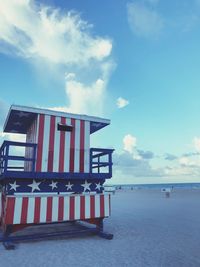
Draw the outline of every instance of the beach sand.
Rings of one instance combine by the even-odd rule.
[[[114,240],[107,240],[94,236],[90,236],[74,238],[57,239],[44,241],[20,243],[14,251],[6,251],[3,246],[0,246],[0,267],[21,266],[46,266],[50,267],[71,266],[131,266],[142,267],[150,266],[155,267],[159,266],[168,267],[196,267],[200,266],[200,190],[176,190],[170,194],[170,198],[165,198],[165,194],[160,192],[160,190],[148,190],[142,189],[138,190],[119,190],[112,197],[112,216],[105,220],[105,230],[114,234]]]

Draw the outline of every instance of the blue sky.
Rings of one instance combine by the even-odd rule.
[[[43,1],[13,0],[6,1],[0,0],[0,120],[1,132],[6,111],[12,103],[17,104],[49,108],[104,117],[111,119],[111,125],[91,137],[92,145],[98,147],[115,147],[113,183],[200,182],[200,126],[199,122],[200,108],[199,102],[200,94],[200,1],[196,0],[171,1],[155,0],[81,1],[47,0]],[[16,139],[21,137],[1,134],[1,139]]]

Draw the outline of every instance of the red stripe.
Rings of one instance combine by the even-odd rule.
[[[70,213],[69,220],[74,220],[74,219],[75,215],[74,217],[75,213],[75,197],[74,196],[70,196]]]
[[[64,156],[65,140],[65,133],[64,131],[60,131],[60,143],[59,158],[59,172],[63,172],[64,170]],[[66,119],[63,117],[61,117],[61,123],[65,124],[66,123]]]
[[[105,206],[104,199],[104,195],[100,195],[100,217],[104,217],[105,216],[104,207]]]
[[[47,197],[47,209],[46,220],[47,222],[51,222],[52,220],[52,197]]]
[[[59,197],[59,201],[58,212],[58,221],[63,221],[64,211],[64,197],[62,196],[63,197]]]
[[[48,160],[48,171],[53,171],[53,165],[54,151],[54,147],[55,131],[55,116],[51,116],[50,123],[50,132],[49,143]]]
[[[40,114],[39,117],[39,126],[38,137],[37,154],[36,171],[41,171],[42,163],[42,154],[43,146],[44,130],[44,120],[45,118],[43,114]]]
[[[6,199],[6,209],[5,214],[6,212],[5,219],[5,224],[13,224],[14,213],[15,203],[15,199],[14,197],[10,197]]]
[[[82,119],[80,122],[80,161],[79,165],[80,164],[79,168],[81,173],[84,172],[84,147],[85,131],[85,123]]]
[[[28,197],[23,197],[22,200],[22,204],[21,219],[21,224],[26,224],[27,222],[27,218],[28,204]]]
[[[90,218],[95,218],[95,196],[93,195],[91,196],[90,197]]]
[[[71,133],[70,142],[70,172],[74,172],[74,162],[75,146],[75,119],[71,119],[71,124],[73,127],[73,129]]]
[[[85,219],[85,196],[80,196],[80,219]]]
[[[39,223],[40,221],[40,206],[41,198],[39,197],[35,197],[35,201],[34,216],[34,223]]]

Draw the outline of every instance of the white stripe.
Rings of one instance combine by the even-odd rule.
[[[41,223],[46,222],[47,205],[47,197],[41,197],[40,212],[40,221]]]
[[[58,221],[58,197],[53,197],[52,210],[52,221],[54,222]]]
[[[28,204],[27,220],[27,223],[33,223],[34,221],[34,214],[35,202],[35,198],[33,197],[29,197]]]
[[[79,168],[80,156],[80,120],[76,120],[75,123],[75,149],[74,164],[74,172],[79,172]]]
[[[29,192],[31,193],[26,192],[22,193],[15,192],[14,195],[19,196],[36,196],[36,193],[34,192]],[[37,196],[42,196],[51,195],[49,196],[54,195],[58,195],[58,193],[56,192],[44,192],[40,193],[37,193]]]
[[[39,115],[37,115],[37,117],[35,121],[35,130],[33,142],[38,144],[38,136],[39,122]],[[36,169],[36,164],[37,160],[36,158],[35,167]],[[36,150],[36,156],[37,154],[37,148]]]
[[[60,192],[59,195],[72,195],[74,193],[70,192]]]
[[[89,173],[89,168],[90,164],[89,160],[90,154],[89,156],[90,149],[89,151],[90,145],[90,123],[89,121],[85,121],[85,129],[84,140],[85,138],[84,143],[84,171],[85,173]]]
[[[39,124],[39,115],[38,115],[35,121],[36,126],[35,135],[34,143],[38,143],[37,139],[38,141]]]
[[[90,195],[84,195],[85,199],[85,217],[86,219],[90,218]]]
[[[75,219],[80,219],[80,196],[75,196]]]
[[[20,224],[21,220],[22,206],[22,197],[17,197],[19,198],[15,198],[15,204],[14,213],[13,224]]]
[[[31,143],[32,141],[32,124],[29,129],[29,141],[27,142]],[[28,153],[27,158],[30,158],[31,156],[31,147],[28,147]],[[30,161],[26,162],[28,163],[28,171],[32,170],[31,169],[31,162]]]
[[[28,144],[30,142],[31,136],[31,126],[28,131],[27,142]],[[30,147],[26,147],[27,149],[26,157],[29,158],[30,151]],[[30,170],[30,163],[28,160],[26,164],[26,168],[29,172]]]
[[[88,194],[89,193],[91,195],[96,195],[96,192],[94,191],[90,191],[92,192],[83,192],[83,194]]]
[[[46,115],[45,114],[44,127],[44,133],[43,144],[42,161],[42,171],[47,171],[48,163],[48,155],[49,145],[50,129],[50,116]]]
[[[36,118],[32,124],[31,129],[31,134],[29,142],[32,143],[34,143],[35,137],[36,123]],[[33,158],[33,156],[34,148],[32,147],[28,148],[30,149],[30,153],[29,157],[32,158]],[[29,162],[29,171],[32,171],[32,162]]]
[[[104,211],[105,217],[110,215],[109,212],[109,196],[110,195],[106,194],[104,196]]]
[[[97,194],[95,196],[95,218],[99,218],[100,216],[100,196],[101,195]]]
[[[69,172],[69,167],[70,151],[70,138],[71,132],[66,131],[65,134],[65,141],[64,156],[64,172]],[[71,125],[71,119],[66,119],[66,123],[67,125]]]
[[[64,220],[68,221],[69,219],[69,198],[70,197],[66,196],[64,198],[64,207],[63,220]]]
[[[61,118],[60,117],[56,117],[55,122],[55,132],[54,147],[54,151],[53,166],[53,170],[54,172],[58,172],[59,170],[59,159],[60,143],[60,134],[61,132],[57,130],[57,124],[61,122]]]
[[[28,164],[27,163],[29,162],[25,161],[24,164],[24,171],[27,171],[28,169]],[[25,150],[25,158],[29,157],[28,156],[28,147],[26,147]],[[28,136],[29,136],[27,131],[26,139],[26,143],[28,143]]]
[[[30,127],[29,127],[26,137],[26,143],[29,143],[30,141]],[[29,161],[25,161],[24,164],[25,171],[29,171],[29,164],[30,162]],[[29,149],[31,148],[27,147],[25,149],[25,157],[28,158],[29,156]]]

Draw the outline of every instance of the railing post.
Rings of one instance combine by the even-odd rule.
[[[32,165],[32,172],[36,171],[35,170],[36,156],[36,145],[34,145],[33,148],[33,152]]]
[[[109,175],[112,176],[112,152],[109,152]]]
[[[4,169],[4,173],[8,172],[7,171],[8,165],[8,160],[9,150],[9,146],[10,145],[6,144],[5,149],[5,158]]]
[[[90,149],[90,174],[92,174],[92,163],[93,165],[92,160],[92,149]]]
[[[3,172],[3,158],[4,154],[4,150],[3,148],[0,152],[0,174],[4,173]]]
[[[100,173],[100,157],[98,157],[98,173]]]

